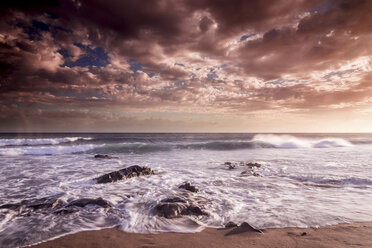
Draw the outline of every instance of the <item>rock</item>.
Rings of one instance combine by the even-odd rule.
[[[22,212],[26,209],[30,209],[35,210],[50,208],[55,204],[55,202],[59,200],[58,197],[59,196],[55,196],[51,198],[46,197],[32,200],[24,200],[19,203],[11,204],[7,204],[0,206],[0,209],[8,209],[16,211]]]
[[[157,205],[155,208],[156,211],[159,216],[167,218],[173,218],[178,217],[181,213],[186,207],[184,204],[178,204],[170,203],[166,202],[168,203],[162,203]]]
[[[120,180],[124,180],[132,177],[136,177],[146,175],[153,175],[154,173],[152,169],[150,168],[145,167],[141,167],[137,165],[135,165],[123,169],[106,174],[94,179],[99,183],[107,183],[114,182]]]
[[[246,222],[244,222],[240,225],[238,226],[233,229],[224,235],[227,236],[243,233],[248,232],[255,232],[264,233],[261,230],[253,228],[253,227]]]
[[[252,175],[256,177],[258,177],[262,176],[258,173],[251,170],[249,170],[241,172],[241,175]]]
[[[177,203],[187,203],[187,201],[179,197],[175,197],[171,198],[167,198],[162,200],[161,202]]]
[[[262,233],[262,231],[253,227],[249,224],[246,222],[242,222],[244,223],[241,223],[239,227],[244,228],[248,231],[250,231]]]
[[[75,200],[69,203],[66,207],[66,208],[74,206],[80,207],[84,207],[87,205],[96,205],[105,208],[113,206],[109,202],[105,200],[100,197],[100,198],[93,199],[89,198],[84,198]]]
[[[59,209],[54,212],[54,214],[70,214],[78,211],[78,209],[74,208],[62,208],[64,209]]]
[[[107,155],[99,154],[98,154],[94,156],[95,158],[104,159],[118,159],[119,157]]]
[[[184,183],[185,184],[179,186],[179,188],[183,188],[184,189],[195,193],[199,191],[199,188],[196,186],[191,185],[189,182],[188,182]]]
[[[62,206],[66,204],[66,202],[60,199],[58,199],[53,203],[52,207],[53,209],[62,207]]]
[[[256,168],[260,168],[262,165],[258,163],[254,163],[250,162],[248,163],[246,163],[245,166],[247,166],[251,168],[256,167]]]
[[[0,208],[1,209],[5,209],[18,210],[16,209],[20,208],[21,204],[3,204],[5,205],[1,205]]]
[[[228,166],[228,169],[231,170],[236,168],[236,164],[231,162],[225,162],[224,165]]]
[[[229,165],[228,168],[229,170],[236,169],[236,165]]]
[[[157,205],[156,205],[154,209],[157,215],[160,216],[167,218],[174,218],[179,217],[183,215],[193,215],[197,216],[204,215],[208,215],[208,214],[200,209],[200,207],[191,204],[187,201],[178,197],[174,197],[176,198],[168,198],[163,200]]]
[[[233,222],[229,221],[231,222],[228,222],[225,226],[225,228],[228,228],[237,227],[237,224]]]
[[[307,234],[308,233],[305,232],[301,233],[301,236],[306,236]]]

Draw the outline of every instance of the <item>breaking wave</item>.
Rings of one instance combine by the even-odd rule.
[[[276,148],[319,148],[342,147],[347,147],[354,146],[350,142],[344,139],[340,138],[331,138],[311,139],[295,137],[290,135],[279,135],[263,134],[255,135],[252,140],[255,142],[261,142],[269,144]]]
[[[158,142],[142,142],[110,143],[106,143],[108,140],[103,141],[90,138],[72,137],[48,139],[44,138],[36,139],[4,139],[0,140],[0,155],[6,156],[27,155],[45,155],[62,154],[85,153],[99,153],[108,154],[112,153],[121,154],[142,154],[156,152],[165,152],[179,150],[208,150],[221,151],[251,149],[262,149],[266,148],[279,149],[312,148],[321,148],[344,147],[354,146],[347,140],[340,138],[323,138],[319,139],[311,138],[302,138],[289,135],[281,135],[259,134],[248,140],[233,140],[186,143]]]
[[[6,139],[0,139],[0,147],[9,146],[27,146],[46,145],[54,145],[64,143],[70,143],[83,140],[90,140],[93,138],[75,137],[64,137],[62,138],[26,138]]]

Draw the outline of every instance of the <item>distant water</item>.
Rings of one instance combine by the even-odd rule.
[[[34,211],[13,210],[9,208],[0,208],[0,247],[14,247],[27,245],[75,232],[117,226],[128,232],[155,232],[159,231],[192,232],[200,231],[205,227],[220,227],[229,221],[239,222],[246,221],[257,228],[322,226],[331,224],[360,221],[372,221],[372,134],[366,134],[112,134],[0,134],[0,206],[6,204],[17,204],[24,200],[49,199],[58,199],[68,202],[78,199],[102,197],[114,206],[106,209],[90,205],[70,214],[55,214],[52,210]],[[154,214],[153,209],[163,198],[185,195],[207,212],[208,216],[189,216],[172,219],[165,219]],[[126,167],[131,165],[150,166],[157,174],[108,184],[97,184],[92,179],[100,175]],[[187,180],[200,188],[200,192],[192,195],[177,187]],[[239,166],[240,162],[256,162],[263,166],[250,170],[245,166]],[[107,154],[119,157],[118,159],[95,159],[94,154]],[[225,162],[237,163],[236,169],[229,170]]]

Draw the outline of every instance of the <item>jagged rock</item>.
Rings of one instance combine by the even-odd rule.
[[[263,233],[262,231],[253,227],[246,222],[243,222],[238,226],[233,229],[224,235],[227,236],[243,233],[248,232],[254,232]]]
[[[231,222],[228,222],[225,226],[225,228],[228,228],[237,227],[237,224],[233,222],[229,221]]]
[[[183,188],[184,189],[195,193],[199,191],[199,188],[196,186],[191,185],[189,182],[188,182],[184,183],[185,184],[179,186],[179,188]]]
[[[94,156],[95,158],[106,159],[118,159],[119,157],[107,155],[102,154],[98,154]]]
[[[263,232],[259,229],[257,229],[253,227],[249,224],[246,222],[242,222],[244,223],[241,223],[239,227],[242,228],[246,229],[246,231],[250,231],[262,233]]]
[[[153,175],[154,173],[152,169],[147,167],[141,167],[137,165],[135,165],[123,169],[106,174],[94,179],[99,183],[107,183],[114,182],[120,180],[124,180],[132,177],[136,177],[146,175]]]
[[[113,206],[109,202],[105,200],[100,197],[100,198],[93,199],[91,198],[84,198],[75,200],[69,203],[66,207],[66,208],[74,206],[80,207],[84,207],[87,205],[96,205],[105,208]]]
[[[208,214],[200,209],[200,207],[191,204],[187,201],[178,197],[174,197],[176,198],[168,198],[163,200],[157,205],[156,205],[154,209],[157,215],[167,218],[172,218],[179,217],[183,215],[193,215],[197,216],[204,215],[208,215]]]

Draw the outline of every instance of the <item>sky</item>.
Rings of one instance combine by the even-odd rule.
[[[43,0],[25,1],[13,0],[0,2],[0,132],[372,132],[372,1],[368,0],[177,0],[70,0],[53,1]]]

